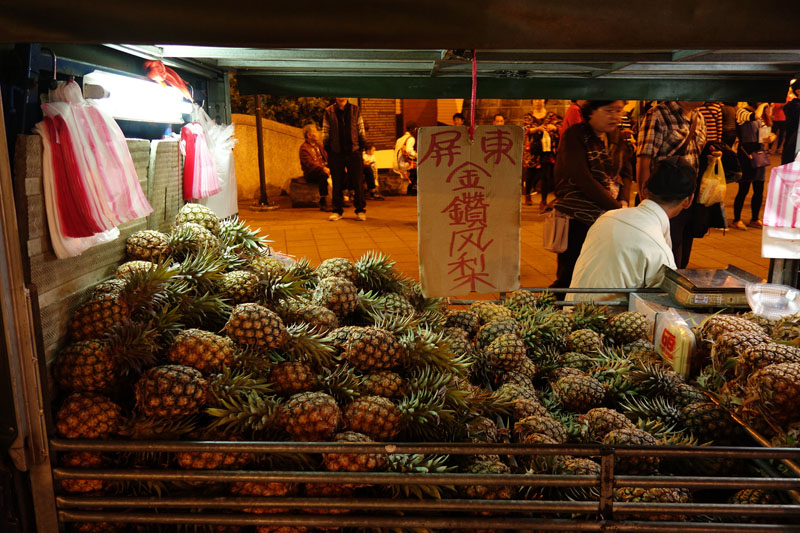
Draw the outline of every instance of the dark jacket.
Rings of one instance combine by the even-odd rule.
[[[304,176],[320,172],[324,172],[324,167],[327,166],[327,154],[324,148],[320,143],[316,145],[317,151],[314,144],[307,141],[301,145],[299,152],[300,162]]]
[[[336,112],[337,106],[335,103],[326,108],[323,117],[323,145],[329,154],[342,154],[340,135],[349,135],[349,139],[345,139],[345,144],[349,144],[351,148],[351,152],[357,152],[366,150],[367,146],[365,128],[359,107],[348,103],[344,106],[345,123],[349,125],[349,131],[343,132],[339,132],[339,123]]]

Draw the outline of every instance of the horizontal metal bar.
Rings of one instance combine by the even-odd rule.
[[[732,489],[741,488],[780,489],[795,489],[800,488],[800,479],[792,478],[733,477],[703,477],[681,476],[627,476],[621,475],[615,477],[615,487],[640,487],[644,488],[657,487],[668,487],[698,489],[728,488]]]
[[[569,512],[598,513],[598,502],[563,501],[551,500],[482,500],[452,499],[436,500],[341,498],[289,498],[223,497],[204,498],[200,497],[163,497],[145,498],[139,497],[79,496],[59,495],[56,500],[59,508],[179,508],[240,509],[250,507],[298,508],[355,509],[362,511],[372,510],[451,511],[480,510],[505,511],[520,511],[543,513]]]
[[[129,452],[133,451],[166,452],[199,452],[282,453],[366,453],[475,455],[486,454],[531,455],[560,455],[597,456],[610,452],[598,445],[544,445],[522,444],[470,443],[395,443],[349,444],[333,443],[234,441],[115,441],[52,439],[51,444],[55,451],[114,451]]]
[[[701,503],[656,503],[634,502],[615,502],[613,508],[615,513],[643,513],[709,515],[730,515],[789,516],[800,516],[800,506],[796,505],[754,504],[723,504]]]
[[[189,470],[91,469],[54,467],[53,472],[54,479],[91,479],[124,481],[129,480],[148,480],[198,482],[235,482],[239,481],[258,482],[303,483],[363,483],[397,485],[423,484],[430,485],[469,485],[508,486],[573,487],[590,487],[599,485],[599,476],[537,475],[496,474],[492,475],[454,474],[368,473],[278,471],[214,470]]]
[[[795,525],[779,524],[755,524],[733,523],[699,523],[677,522],[613,522],[613,528],[603,530],[621,533],[661,533],[677,531],[685,533],[797,533],[799,528]]]
[[[110,441],[51,439],[50,444],[53,451],[188,452],[195,452],[286,453],[364,453],[473,455],[480,454],[521,455],[559,455],[598,456],[611,453],[617,456],[685,457],[714,457],[736,459],[787,459],[800,460],[800,448],[723,447],[701,446],[692,447],[670,446],[605,447],[600,445],[548,445],[477,443],[389,443],[355,444],[289,442],[225,441]]]
[[[161,45],[162,57],[190,58],[223,59],[235,61],[240,60],[313,60],[330,59],[353,60],[428,60],[433,61],[442,57],[442,50],[437,49],[419,50],[386,50],[364,49],[269,49],[172,45]]]
[[[94,522],[103,521],[146,524],[214,525],[219,524],[249,526],[261,525],[323,527],[337,526],[344,527],[383,527],[412,528],[417,527],[438,528],[449,531],[455,529],[490,529],[551,531],[566,532],[581,531],[604,532],[608,531],[654,533],[660,533],[677,531],[686,533],[791,532],[797,533],[798,529],[794,524],[693,523],[687,522],[638,522],[590,521],[578,519],[550,519],[495,517],[441,517],[419,516],[387,517],[348,515],[301,515],[271,514],[263,516],[150,513],[118,513],[63,510],[58,514],[63,522]]]
[[[479,529],[526,529],[556,531],[605,531],[601,522],[575,520],[491,517],[446,517],[414,516],[392,517],[345,515],[302,515],[270,514],[265,516],[180,514],[158,513],[118,513],[63,510],[59,512],[60,520],[67,522],[80,521],[104,521],[149,524],[155,523],[193,525],[210,525],[214,524],[243,525],[305,526],[312,527],[334,526],[351,527],[393,527],[408,528],[419,527],[440,528],[448,531],[462,528]]]

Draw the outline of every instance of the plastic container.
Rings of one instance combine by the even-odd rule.
[[[800,290],[786,285],[773,284],[767,283],[751,283],[746,285],[745,289],[747,300],[752,310],[755,314],[770,320],[777,320],[784,316],[794,314],[800,312]]]

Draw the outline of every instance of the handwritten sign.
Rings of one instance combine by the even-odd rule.
[[[418,132],[418,243],[421,281],[424,294],[429,297],[465,295],[469,293],[491,293],[519,289],[520,253],[520,214],[523,132],[520,126],[477,126],[472,143],[466,127],[440,127],[420,128]]]

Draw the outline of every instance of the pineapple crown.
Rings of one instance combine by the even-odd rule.
[[[223,247],[236,253],[251,256],[259,254],[269,250],[269,243],[273,242],[259,235],[260,229],[253,230],[245,224],[236,216],[223,221],[220,226],[219,237]]]
[[[280,404],[280,400],[273,396],[265,396],[253,391],[227,395],[223,398],[217,398],[214,406],[205,408],[205,413],[214,419],[210,427],[227,435],[238,435],[263,436],[275,431]]]

